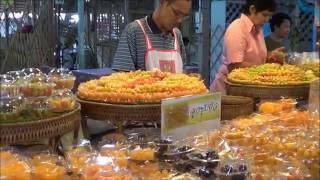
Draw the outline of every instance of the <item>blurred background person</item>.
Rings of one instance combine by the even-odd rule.
[[[289,36],[292,22],[291,18],[286,14],[284,13],[277,13],[273,15],[269,22],[270,22],[270,28],[272,33],[268,36],[265,39],[267,50],[269,52],[270,52],[278,48],[283,47],[285,52],[289,52],[290,50],[289,44],[288,37]]]

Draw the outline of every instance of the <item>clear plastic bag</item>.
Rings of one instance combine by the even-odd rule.
[[[11,180],[17,180],[15,179],[24,180],[31,180],[31,167],[30,163],[27,158],[21,155],[17,151],[10,147],[5,147],[7,148],[1,148],[0,151],[0,179]]]

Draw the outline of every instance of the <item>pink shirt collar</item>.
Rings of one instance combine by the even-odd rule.
[[[242,22],[244,22],[246,27],[248,31],[253,33],[258,34],[260,30],[260,28],[257,28],[254,24],[249,18],[247,15],[243,14],[242,13],[240,18]]]

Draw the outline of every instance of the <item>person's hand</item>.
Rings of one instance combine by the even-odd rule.
[[[273,63],[284,64],[286,57],[287,56],[285,52],[284,54],[284,47],[279,47],[281,48],[278,48],[272,51],[267,59],[267,63]]]

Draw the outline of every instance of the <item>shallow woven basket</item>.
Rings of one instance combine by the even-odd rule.
[[[278,99],[282,97],[299,98],[307,99],[309,95],[309,84],[303,85],[298,85],[276,86],[271,86],[249,85],[232,83],[226,80],[225,82],[226,84],[226,90],[228,95],[249,97],[265,99]]]
[[[148,122],[160,122],[161,120],[161,104],[155,104],[133,105],[110,104],[97,102],[89,101],[78,99],[78,101],[81,105],[81,113],[95,119],[100,120],[120,121],[121,122],[128,121],[143,122],[147,121]]]
[[[239,116],[250,115],[252,112],[253,114],[254,107],[254,103],[252,99],[252,98],[247,97],[235,96],[222,96],[221,107],[222,105],[221,112],[221,120],[231,120]]]
[[[26,122],[11,123],[5,124],[0,124],[0,145],[7,145],[21,143],[32,142],[41,140],[47,138],[51,138],[62,135],[75,129],[79,127],[81,118],[80,111],[80,105],[78,104],[76,109],[72,111],[66,113],[59,116],[41,120]]]

